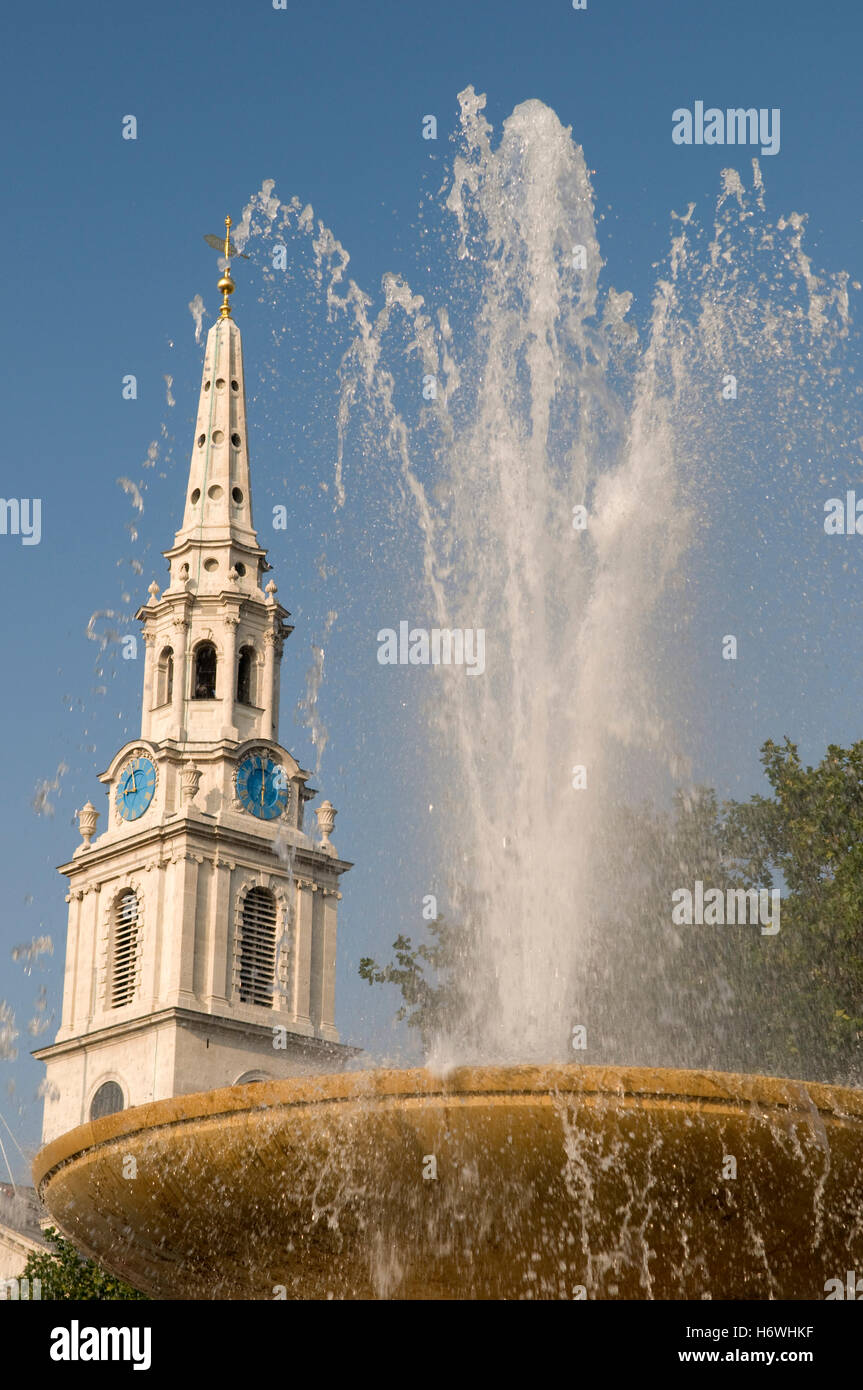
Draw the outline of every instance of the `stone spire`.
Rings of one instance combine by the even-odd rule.
[[[171,565],[171,588],[188,583],[198,593],[224,590],[231,571],[236,569],[243,592],[260,591],[262,575],[268,567],[253,526],[241,332],[232,317],[228,297],[235,288],[228,268],[218,283],[224,297],[219,316],[208,333],[183,519],[171,550],[164,552]],[[226,234],[225,255],[235,250]]]
[[[241,332],[231,316],[229,297],[235,289],[228,262],[218,286],[223,298],[219,316],[208,333],[183,519],[171,549],[163,552],[171,570],[168,585],[160,596],[157,585],[151,585],[149,602],[139,611],[148,647],[145,667],[142,737],[190,742],[257,737],[278,739],[279,666],[284,638],[289,634],[288,613],[275,599],[275,585],[264,580],[270,568],[253,525]],[[226,238],[205,238],[228,258],[237,253],[230,239],[231,218],[226,218]],[[199,660],[196,653],[203,644],[213,649]]]

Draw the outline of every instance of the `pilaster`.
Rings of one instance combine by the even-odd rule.
[[[223,730],[223,737],[237,739],[237,731],[234,710],[236,695],[237,669],[237,631],[241,618],[235,613],[229,613],[224,617],[225,633],[225,641],[223,681],[222,693],[226,718],[226,726]]]
[[[318,1012],[321,1037],[337,1042],[339,1037],[335,1024],[335,978],[337,935],[337,909],[341,894],[338,890],[324,887],[321,891],[321,985]]]
[[[298,1023],[312,1024],[311,1006],[313,933],[315,908],[315,897],[319,886],[312,880],[305,878],[297,878],[296,883],[297,905],[296,922],[294,1015]]]
[[[143,691],[142,722],[141,731],[143,738],[149,738],[151,734],[151,723],[154,698],[153,693],[156,635],[151,627],[145,626],[142,635],[145,646],[145,657]]]
[[[185,709],[186,691],[188,679],[187,662],[188,637],[190,626],[189,620],[184,615],[174,617],[172,621],[175,636],[174,655],[173,718],[177,739],[182,742],[185,736]]]

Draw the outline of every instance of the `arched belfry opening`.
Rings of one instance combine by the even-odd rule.
[[[255,666],[255,652],[252,646],[246,645],[240,649],[237,674],[236,698],[238,703],[251,706],[255,704],[254,676]]]
[[[173,698],[174,670],[174,658],[173,649],[167,645],[160,653],[157,676],[157,689],[156,706],[170,704]]]
[[[194,665],[193,698],[207,700],[216,698],[216,682],[217,656],[215,646],[209,642],[205,642],[196,647]]]

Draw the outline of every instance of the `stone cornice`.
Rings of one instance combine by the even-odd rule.
[[[99,780],[104,783],[112,781],[118,768],[135,748],[141,748],[157,762],[165,758],[179,765],[190,759],[201,766],[222,760],[237,763],[253,748],[264,747],[297,768],[296,776],[305,783],[311,774],[301,767],[288,749],[274,740],[254,735],[238,743],[230,738],[201,742],[187,740],[182,742],[172,738],[159,741],[141,737],[129,741],[117,750],[105,771],[99,774]],[[304,801],[317,794],[316,790],[303,787],[303,797]],[[249,706],[254,712],[260,707]]]
[[[40,1253],[49,1248],[47,1242],[21,1232],[0,1221],[0,1244],[13,1249],[25,1259],[32,1253]]]
[[[172,593],[166,591],[156,603],[149,602],[139,607],[135,614],[136,620],[145,622],[153,618],[158,618],[181,606],[187,609],[186,617],[195,599],[194,595],[185,590]]]
[[[234,536],[220,534],[213,537],[196,535],[187,537],[161,553],[168,561],[192,550],[211,549],[237,549],[254,558],[266,560],[267,550],[244,539]]]
[[[58,871],[71,879],[94,866],[105,866],[126,856],[130,848],[138,852],[150,845],[164,846],[164,852],[147,865],[137,862],[140,871],[161,867],[182,858],[209,859],[245,867],[253,867],[248,855],[265,855],[288,874],[272,840],[256,833],[253,825],[231,826],[205,819],[199,813],[195,817],[179,813],[169,820],[103,845],[95,844],[86,854],[58,866]],[[306,865],[306,872],[323,870],[337,877],[353,867],[352,863],[307,846],[297,845],[294,854],[295,870]],[[169,848],[173,841],[188,836],[188,844],[181,855]]]
[[[137,610],[135,616],[138,621],[149,622],[163,620],[175,610],[182,609],[184,618],[187,623],[197,614],[209,613],[234,606],[242,616],[247,616],[249,610],[266,626],[278,621],[284,634],[289,635],[294,629],[286,620],[291,616],[289,611],[279,604],[271,604],[261,593],[249,593],[239,589],[223,589],[216,593],[198,594],[190,590],[166,590],[157,602],[143,605]]]
[[[273,1024],[261,1024],[177,1006],[171,1006],[153,1013],[95,1030],[33,1051],[31,1055],[39,1061],[80,1050],[83,1042],[89,1046],[162,1026],[176,1025],[213,1032],[220,1032],[254,1037],[260,1040],[273,1038],[273,1027],[285,1027],[290,1042],[304,1052],[343,1057],[359,1055],[363,1049],[293,1032],[273,1010]]]

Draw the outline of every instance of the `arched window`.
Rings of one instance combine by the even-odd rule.
[[[255,654],[253,646],[243,646],[240,651],[238,664],[236,701],[246,705],[254,705],[254,698],[253,678],[255,659]]]
[[[173,697],[174,659],[172,647],[165,647],[161,653],[159,659],[157,677],[157,695],[156,702],[157,706],[171,703]]]
[[[129,1003],[133,999],[137,981],[138,936],[140,924],[140,908],[137,895],[132,889],[123,891],[115,901],[113,913],[108,1000],[109,1007],[117,1008]]]
[[[250,890],[243,902],[240,950],[240,1001],[272,1008],[276,953],[276,925],[277,913],[274,895],[268,889],[257,887]]]
[[[97,1090],[92,1100],[90,1108],[90,1121],[95,1120],[123,1111],[125,1102],[123,1092],[119,1084],[113,1081],[109,1081],[102,1084]]]
[[[216,699],[216,667],[217,661],[215,648],[212,643],[206,642],[199,645],[195,653],[194,678],[193,699]]]

